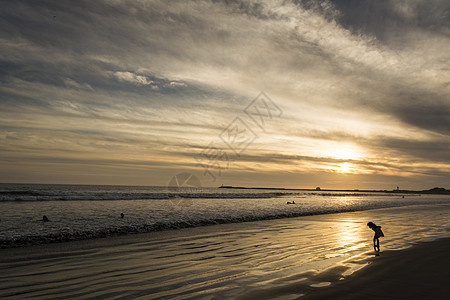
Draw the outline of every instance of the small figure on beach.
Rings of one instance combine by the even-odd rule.
[[[384,235],[381,229],[381,226],[377,226],[376,224],[372,222],[368,222],[367,225],[370,228],[375,232],[373,240],[374,244],[374,249],[377,253],[380,252],[379,238],[382,237],[384,237]]]
[[[124,218],[124,213],[122,213],[120,214],[121,218]]]
[[[293,202],[288,201],[287,204],[296,204],[295,201],[291,201]]]
[[[43,223],[44,222],[48,222],[49,220],[47,216],[45,214],[42,218]]]

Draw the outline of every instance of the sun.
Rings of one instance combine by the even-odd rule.
[[[347,162],[342,162],[344,163],[339,163],[337,166],[336,170],[341,173],[351,173],[352,171],[351,165]]]
[[[329,163],[325,166],[329,171],[338,173],[345,174],[359,173],[361,171],[358,168],[358,162],[365,157],[365,155],[362,149],[355,145],[332,142],[323,150],[321,154],[325,157],[330,158]]]

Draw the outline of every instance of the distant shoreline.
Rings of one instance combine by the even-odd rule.
[[[390,190],[377,190],[345,189],[325,189],[317,188],[313,189],[301,188],[294,188],[260,187],[249,187],[233,186],[223,185],[218,188],[231,189],[246,189],[267,190],[271,190],[300,191],[323,192],[354,192],[377,193],[387,193],[410,194],[429,194],[446,195],[450,195],[450,191],[444,188],[440,188],[436,187],[428,190],[422,190],[418,191],[412,190],[396,190],[398,189]]]

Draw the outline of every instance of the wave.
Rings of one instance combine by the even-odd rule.
[[[27,191],[13,190],[11,191],[0,191],[0,201],[70,201],[87,200],[91,201],[102,200],[136,200],[151,199],[155,200],[162,199],[180,198],[193,199],[262,199],[295,196],[344,197],[348,197],[395,196],[390,193],[369,193],[353,192],[349,193],[341,192],[287,192],[285,191],[281,192],[277,191],[269,192],[224,192],[180,192],[176,191],[158,192],[112,192],[106,191],[102,192],[92,191],[54,191],[32,190]]]
[[[178,198],[201,199],[239,199],[272,198],[284,196],[294,196],[299,194],[297,193],[270,192],[266,193],[209,193],[187,192],[173,192],[145,193],[107,192],[68,192],[36,191],[0,191],[0,201],[65,201],[88,200],[92,201],[99,200],[119,200],[164,199]]]
[[[75,232],[62,232],[43,235],[27,235],[13,238],[13,239],[0,239],[0,248],[11,248],[35,245],[82,240],[140,233],[145,233],[168,230],[172,230],[231,223],[240,223],[267,220],[288,218],[335,213],[350,212],[355,211],[355,209],[347,209],[338,210],[334,209],[327,209],[319,211],[300,212],[257,215],[253,215],[239,216],[224,218],[202,219],[185,221],[165,222],[157,222],[150,224],[142,224],[128,225]]]
[[[212,212],[203,214],[195,214],[191,217],[163,220],[155,220],[148,223],[142,220],[132,224],[125,224],[118,220],[115,224],[111,224],[100,227],[90,227],[88,223],[83,228],[71,229],[67,226],[62,226],[59,221],[50,221],[49,224],[55,222],[56,227],[60,226],[64,229],[58,232],[44,233],[40,230],[34,234],[24,232],[13,236],[0,236],[0,248],[10,248],[43,244],[90,239],[122,235],[142,233],[214,225],[218,224],[237,223],[298,217],[369,210],[383,208],[388,208],[415,205],[450,204],[450,199],[416,199],[417,201],[412,201],[412,199],[405,201],[385,202],[363,201],[358,204],[345,207],[338,207],[334,206],[326,207],[308,207],[298,203],[299,210],[270,210],[250,211],[240,210],[230,213],[221,212],[220,214]],[[41,221],[35,220],[34,226]]]

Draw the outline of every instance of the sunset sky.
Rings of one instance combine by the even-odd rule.
[[[196,175],[203,186],[235,185],[302,188],[381,189],[427,189],[437,186],[450,188],[450,1],[407,0],[265,1],[105,1],[1,1],[0,6],[0,182],[150,185],[166,185],[174,175],[184,172]]]

